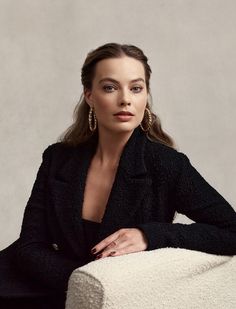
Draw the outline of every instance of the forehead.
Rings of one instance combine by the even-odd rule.
[[[116,79],[125,79],[130,80],[142,77],[145,81],[145,72],[143,64],[139,61],[131,57],[125,57],[127,56],[120,58],[113,58],[105,59],[100,61],[96,64],[95,75],[95,79],[101,79],[106,77],[110,77]]]

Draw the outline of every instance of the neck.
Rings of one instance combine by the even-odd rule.
[[[130,136],[132,135],[133,131],[117,133],[105,130],[99,130],[99,133],[98,144],[94,158],[96,159],[100,166],[105,167],[117,167],[118,164],[123,150]]]

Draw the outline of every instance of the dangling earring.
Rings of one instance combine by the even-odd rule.
[[[140,124],[141,129],[146,132],[149,131],[150,128],[152,124],[152,116],[150,110],[147,108],[145,108],[144,117],[142,121]],[[142,124],[143,120],[144,120],[145,123],[147,123],[147,128],[144,128]]]
[[[96,130],[97,125],[97,121],[95,113],[93,108],[91,106],[90,109],[88,117],[89,127],[89,128],[92,132]],[[94,126],[92,126],[92,122],[94,122]]]

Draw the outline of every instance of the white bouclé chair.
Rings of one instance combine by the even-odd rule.
[[[169,308],[177,309],[180,308],[232,309],[236,308],[236,256],[224,256],[205,253],[197,251],[178,248],[163,248],[150,251],[145,251],[118,256],[108,257],[91,262],[73,271],[69,279],[66,304],[66,309],[136,309]]]

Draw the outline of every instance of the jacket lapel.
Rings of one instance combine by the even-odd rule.
[[[110,234],[123,227],[131,226],[134,222],[134,217],[137,210],[143,204],[145,195],[149,186],[151,185],[152,181],[150,177],[147,173],[144,157],[147,138],[141,129],[138,126],[134,131],[127,143],[121,155],[116,175],[101,224],[100,232],[98,236],[99,241],[110,235]]]
[[[103,239],[120,228],[132,224],[134,215],[138,208],[142,205],[145,194],[152,181],[150,177],[147,173],[144,157],[147,138],[142,130],[138,127],[133,132],[125,146],[120,159],[116,175],[106,207],[104,215],[102,220],[98,237],[99,241]],[[83,200],[87,174],[91,161],[96,150],[96,143],[95,141],[75,147],[71,156],[57,173],[54,179],[51,179],[51,189],[57,218],[64,235],[77,255],[82,256],[83,254],[80,249],[84,247],[84,239],[82,221],[82,214]]]
[[[58,224],[59,224],[64,236],[77,256],[83,257],[84,255],[82,248],[84,248],[84,239],[82,221],[82,208],[84,193],[86,178],[89,166],[95,149],[93,144],[89,144],[74,148],[71,150],[72,154],[58,171],[54,177],[50,179],[50,187],[52,195],[52,200]]]

